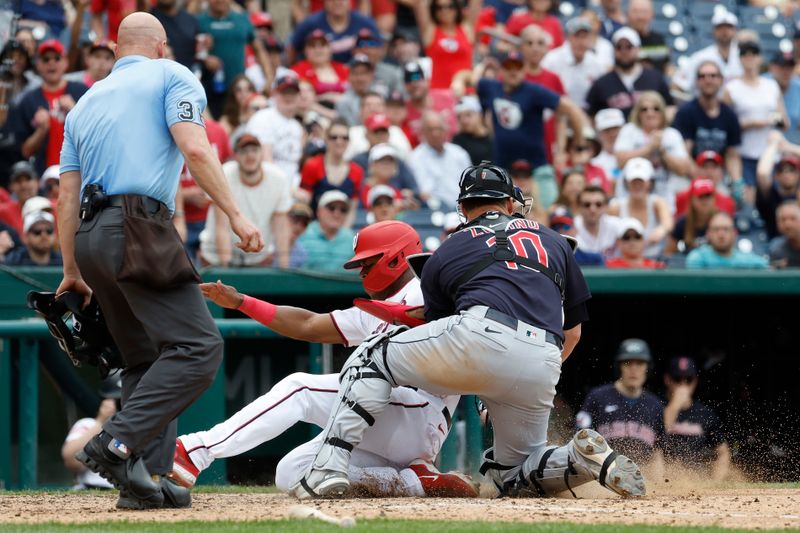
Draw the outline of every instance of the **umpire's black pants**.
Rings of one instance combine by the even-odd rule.
[[[110,331],[127,365],[122,374],[122,409],[104,425],[105,431],[123,442],[136,454],[143,457],[150,473],[163,475],[171,471],[177,432],[177,417],[211,384],[222,359],[223,343],[198,286],[193,283],[166,290],[156,290],[138,283],[118,282],[116,278],[122,261],[124,241],[122,208],[108,206],[90,221],[81,223],[75,238],[75,256],[83,278],[93,290],[102,309]]]

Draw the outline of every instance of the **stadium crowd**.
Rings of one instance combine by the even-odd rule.
[[[58,196],[58,168],[65,116],[84,93],[113,70],[116,27],[128,12],[148,9],[165,26],[172,57],[197,74],[207,93],[206,130],[244,215],[256,222],[269,245],[262,254],[246,254],[237,249],[228,222],[184,169],[173,220],[191,255],[202,266],[269,266],[338,272],[351,251],[354,231],[370,222],[400,218],[420,231],[427,249],[434,249],[460,222],[454,213],[461,169],[486,159],[506,168],[531,201],[524,214],[576,238],[581,265],[614,268],[779,268],[800,266],[800,66],[797,59],[800,29],[794,30],[790,2],[782,12],[770,5],[676,0],[601,0],[598,4],[552,0],[272,0],[267,7],[254,0],[119,2],[76,0],[61,3],[23,0],[0,58],[0,258],[5,265],[59,265],[53,206]],[[696,15],[691,46],[674,24]],[[779,25],[789,37],[778,43]]]

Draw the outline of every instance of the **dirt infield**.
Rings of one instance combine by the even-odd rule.
[[[579,492],[579,498],[454,500],[411,498],[353,499],[338,501],[318,501],[311,504],[332,515],[368,518],[381,517],[390,518],[526,522],[563,521],[586,523],[656,524],[678,526],[714,526],[728,528],[770,529],[775,528],[800,528],[800,488],[766,488],[755,485],[726,488],[692,488],[678,484],[662,483],[652,487],[648,497],[640,500],[623,500],[598,487],[590,487]],[[32,524],[49,522],[88,523],[118,520],[152,522],[165,522],[191,520],[223,520],[248,521],[287,518],[289,507],[299,502],[285,495],[262,493],[195,493],[193,509],[175,511],[120,512],[114,509],[116,495],[94,492],[90,493],[44,493],[0,496],[0,523]]]

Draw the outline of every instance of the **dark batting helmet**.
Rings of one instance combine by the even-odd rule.
[[[373,257],[380,257],[362,281],[364,287],[369,291],[375,293],[383,291],[407,271],[409,266],[405,259],[410,255],[422,253],[420,236],[413,227],[403,222],[391,220],[373,224],[365,227],[356,236],[354,242],[354,256],[344,264],[344,269],[352,269],[359,268],[364,260]]]
[[[634,338],[625,339],[620,345],[616,357],[616,362],[619,363],[625,361],[635,360],[647,362],[649,366],[652,362],[652,358],[650,348],[645,340]]]
[[[482,161],[480,164],[468,167],[462,173],[460,178],[458,202],[470,198],[502,198],[509,197],[523,204],[525,202],[520,191],[516,189],[510,176],[504,169],[487,161]]]

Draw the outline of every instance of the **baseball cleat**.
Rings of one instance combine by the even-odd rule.
[[[601,485],[624,497],[641,497],[646,495],[645,480],[638,466],[630,459],[613,451],[604,438],[596,431],[589,429],[582,429],[577,432],[572,440],[576,450],[585,461],[587,466]]]
[[[176,484],[174,481],[166,477],[154,476],[154,482],[158,477],[164,499],[161,503],[139,499],[134,497],[126,490],[121,490],[119,498],[116,504],[116,509],[129,510],[143,510],[165,508],[178,509],[191,507],[191,494],[189,490]]]
[[[426,496],[434,497],[457,498],[474,498],[479,496],[478,490],[469,477],[457,472],[442,473],[436,469],[434,465],[421,459],[417,459],[410,463],[409,468],[416,474],[419,479]]]
[[[327,470],[312,470],[310,474],[300,480],[300,482],[290,491],[299,499],[330,498],[341,498],[350,488],[350,483],[345,474],[337,471]]]
[[[195,466],[180,439],[176,439],[176,445],[173,463],[173,470],[166,476],[179,486],[189,489],[193,487],[201,471]]]

